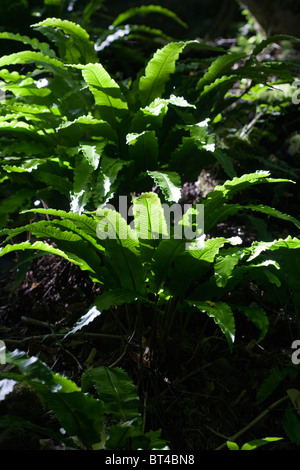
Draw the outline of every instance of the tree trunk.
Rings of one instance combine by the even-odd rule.
[[[282,0],[236,0],[242,5],[246,6],[252,14],[268,36],[274,34],[287,34],[300,37],[300,4],[299,0],[287,0],[283,2]]]

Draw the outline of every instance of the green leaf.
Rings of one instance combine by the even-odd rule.
[[[27,241],[26,242],[13,244],[13,245],[8,244],[4,248],[0,248],[0,258],[6,254],[20,250],[39,250],[47,252],[47,253],[59,256],[74,264],[79,266],[83,271],[89,271],[91,276],[93,277],[94,271],[92,267],[83,259],[73,253],[67,253],[60,249],[58,249],[47,243],[39,241],[37,241],[32,244]],[[97,278],[98,282],[101,282],[100,279]],[[96,283],[96,277],[95,280]]]
[[[74,177],[73,191],[70,196],[73,200],[71,207],[74,212],[81,213],[91,196],[93,183],[92,178],[99,164],[100,156],[98,149],[102,150],[99,145],[97,148],[95,145],[81,145],[80,149],[82,153],[75,156]],[[106,144],[103,141],[103,146]]]
[[[61,210],[51,209],[42,209],[36,208],[28,210],[22,212],[25,213],[29,213],[33,212],[36,213],[50,216],[59,217],[63,219],[67,219],[72,220],[77,227],[82,230],[87,235],[91,236],[96,237],[97,224],[99,223],[99,219],[95,217],[84,214],[79,215],[71,211],[69,212]]]
[[[237,265],[239,261],[244,255],[244,249],[233,250],[235,251],[229,250],[229,254],[223,255],[219,257],[216,261],[214,265],[216,284],[220,287],[225,287],[228,280],[231,276],[235,266]]]
[[[215,149],[217,150],[214,150],[213,154],[217,161],[221,166],[229,178],[233,178],[237,176],[230,159],[225,152],[220,149]]]
[[[286,368],[280,369],[276,366],[271,368],[269,375],[263,382],[258,390],[256,400],[257,404],[261,404],[264,400],[268,398],[279,385],[286,377],[289,374],[289,370]]]
[[[69,77],[69,71],[67,70],[62,62],[55,58],[51,58],[46,56],[41,52],[27,51],[20,51],[20,52],[7,55],[0,57],[0,67],[10,65],[27,64],[34,63],[36,66],[41,67],[48,69],[54,73],[64,77]]]
[[[170,239],[162,240],[156,250],[153,256],[152,271],[153,269],[154,275],[153,281],[154,287],[153,291],[158,294],[164,283],[167,279],[172,268],[173,262],[176,257],[184,252],[185,248],[185,240],[179,240],[171,238]]]
[[[240,210],[243,206],[225,204],[237,193],[257,184],[266,183],[293,182],[289,180],[278,178],[277,179],[269,178],[270,174],[268,171],[258,171],[254,173],[245,174],[240,177],[236,177],[231,180],[226,181],[223,185],[215,187],[213,191],[206,196],[207,197],[200,201],[205,204],[205,229],[207,233],[213,226],[217,225],[217,223]],[[264,206],[251,206],[255,207],[259,210],[264,211]],[[268,209],[272,215],[276,213],[274,209],[268,208]]]
[[[134,133],[126,135],[126,142],[129,146],[129,151],[130,159],[133,160],[135,173],[138,174],[143,171],[147,171],[147,169],[152,169],[157,167],[158,158],[159,154],[159,146],[157,137],[154,131],[146,130],[139,134]]]
[[[175,13],[168,9],[157,5],[141,5],[143,6],[131,8],[117,16],[113,23],[113,26],[117,26],[126,21],[133,16],[141,14],[154,13],[158,13],[166,16],[176,21],[177,23],[186,28],[188,27]]]
[[[299,37],[283,34],[276,34],[278,35],[273,35],[263,40],[254,48],[252,52],[252,56],[256,56],[265,48],[270,44],[275,43],[277,43],[283,41],[287,41],[298,42],[300,41]]]
[[[192,242],[184,252],[174,260],[174,263],[170,278],[170,282],[169,287],[172,294],[177,297],[183,296],[187,290],[192,288],[210,268],[210,265],[214,260],[219,251],[224,245],[225,243],[236,244],[242,241],[238,238],[227,239],[220,237],[221,238],[210,239],[204,242],[202,238],[199,238]]]
[[[106,441],[105,448],[107,450],[125,450],[128,444],[134,437],[136,433],[136,429],[135,425],[137,425],[137,419],[132,422],[127,422],[111,426],[108,440]]]
[[[84,141],[92,140],[94,145],[102,141],[116,145],[118,142],[118,138],[116,133],[108,122],[96,119],[90,116],[81,116],[73,121],[67,121],[62,124],[55,130],[60,144],[69,146],[80,145]]]
[[[75,325],[65,336],[66,338],[69,334],[73,334],[89,324],[96,318],[101,315],[103,311],[108,310],[113,306],[117,306],[126,303],[135,303],[140,299],[135,292],[131,292],[126,289],[118,289],[116,288],[103,293],[94,300],[93,305],[89,308],[88,312],[81,317],[76,323]]]
[[[235,322],[233,314],[231,309],[229,305],[225,303],[221,302],[216,302],[216,303],[208,301],[204,302],[200,301],[189,301],[189,304],[198,308],[200,311],[205,312],[214,319],[215,323],[219,325],[227,340],[229,345],[230,350],[232,350],[234,339],[235,341]]]
[[[50,27],[56,30],[61,30],[66,36],[65,41],[60,46],[60,53],[63,61],[70,63],[82,63],[97,62],[97,57],[93,43],[90,39],[89,35],[86,30],[79,25],[67,20],[63,20],[59,18],[48,18],[32,26],[43,33],[45,27]]]
[[[56,415],[65,430],[69,436],[77,436],[86,448],[90,448],[95,443],[99,442],[103,426],[103,405],[101,401],[94,399],[91,395],[82,393],[81,389],[72,381],[58,374],[54,374],[51,369],[35,357],[30,357],[21,351],[7,352],[7,362],[12,364],[20,370],[23,375],[23,380],[39,393],[40,395]]]
[[[217,58],[210,66],[207,71],[203,76],[197,83],[197,90],[203,90],[204,86],[209,84],[213,82],[218,78],[228,73],[233,65],[239,62],[243,58],[247,57],[247,54],[243,52],[233,52],[229,51],[226,55],[223,55]]]
[[[179,55],[187,45],[191,44],[196,41],[189,41],[185,42],[175,42],[168,44],[156,52],[153,57],[148,63],[146,67],[144,76],[140,77],[138,86],[140,98],[142,106],[148,106],[156,98],[161,97],[165,90],[166,83],[168,82],[170,76],[174,71],[176,62],[178,59]]]
[[[27,188],[23,188],[15,191],[15,193],[0,202],[0,228],[4,227],[8,218],[9,214],[16,213],[19,209],[24,207],[31,202],[32,198],[36,197],[36,191],[32,189]]]
[[[101,64],[89,64],[85,66],[78,66],[76,67],[82,69],[82,74],[84,79],[88,85],[90,90],[94,96],[96,105],[99,107],[100,115],[103,119],[110,123],[115,128],[117,125],[117,118],[122,119],[126,114],[127,116],[128,106],[126,100],[118,84],[111,77]]]
[[[120,368],[111,368],[103,366],[86,371],[83,376],[83,381],[87,381],[89,385],[94,387],[98,395],[104,404],[104,412],[111,415],[113,419],[113,422],[127,422],[141,416],[139,408],[139,400],[136,389],[132,381],[124,370]]]
[[[181,188],[182,186],[180,176],[175,172],[166,172],[150,171],[146,172],[154,179],[155,183],[159,186],[163,193],[167,201],[175,202],[177,203],[181,197]]]
[[[272,437],[267,437],[269,438],[257,439],[253,440],[246,443],[242,446],[241,450],[254,450],[271,442],[275,442],[280,440],[284,438]]]
[[[134,200],[133,207],[133,211],[135,228],[138,238],[149,240],[158,238],[162,236],[168,236],[169,232],[160,200],[157,194],[153,192],[149,193],[145,193]]]
[[[288,221],[292,223],[299,229],[300,229],[300,221],[294,217],[291,216],[271,207],[263,205],[244,205],[234,204],[234,205],[238,211],[242,209],[243,210],[248,210],[260,212],[280,219]],[[227,205],[228,208],[231,205]]]
[[[183,98],[175,95],[171,95],[168,99],[159,98],[155,98],[148,106],[139,109],[134,115],[132,119],[131,126],[131,130],[137,133],[140,133],[144,131],[144,129],[153,130],[159,132],[163,126],[163,122],[164,118],[168,111],[170,105],[175,106],[181,108],[185,108],[190,107],[195,108],[195,106],[190,104]]]
[[[94,240],[84,234],[82,239],[82,231],[78,230],[73,230],[74,224],[43,220],[15,229],[1,232],[4,233],[8,233],[10,238],[25,231],[32,233],[35,237],[55,240],[56,247],[67,256],[69,260],[73,259],[79,261],[82,271],[87,269],[93,273],[98,273],[100,278],[101,266],[100,260],[93,248],[96,248],[102,251],[100,246],[97,245]]]
[[[18,41],[23,43],[24,44],[29,44],[33,49],[37,49],[38,50],[44,54],[50,57],[55,58],[56,56],[55,52],[53,51],[47,43],[38,41],[37,37],[33,39],[27,36],[16,33],[16,34],[8,32],[1,32],[0,35],[0,39],[5,39]]]
[[[79,447],[71,439],[66,437],[61,433],[56,432],[49,428],[43,427],[26,420],[18,416],[16,416],[9,414],[11,415],[0,415],[0,428],[5,428],[14,427],[24,429],[28,429],[34,431],[37,435],[46,436],[59,442],[64,442],[69,449],[76,449]]]
[[[263,252],[267,250],[273,251],[277,250],[281,248],[296,249],[300,249],[300,239],[296,238],[293,238],[289,235],[286,239],[282,239],[274,240],[270,242],[253,242],[250,249],[251,254],[247,261],[251,261],[257,257]]]
[[[285,432],[290,441],[294,443],[298,446],[300,445],[300,422],[299,418],[292,407],[290,403],[289,403],[284,413],[284,415],[282,419],[282,425]]]
[[[250,307],[239,305],[234,306],[239,310],[243,312],[255,325],[260,331],[261,332],[259,338],[257,339],[257,343],[261,342],[265,337],[268,331],[269,325],[269,321],[266,313],[264,309],[257,306],[251,307]]]
[[[107,256],[107,261],[110,265],[119,279],[121,287],[129,289],[143,295],[145,288],[145,284],[143,268],[139,258],[140,250],[139,242],[135,233],[122,216],[118,212],[113,209],[107,208],[99,208],[97,211],[97,216],[100,220],[97,226],[97,235],[105,247]]]
[[[229,450],[240,450],[239,446],[235,442],[229,441],[227,441],[226,444]]]

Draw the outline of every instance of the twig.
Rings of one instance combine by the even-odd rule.
[[[23,316],[22,315],[21,320],[25,323],[39,327],[45,328],[53,330],[55,327],[55,325],[52,325],[46,322],[41,321],[34,318],[32,318]]]
[[[135,331],[133,331],[133,332],[130,337],[129,337],[126,345],[125,346],[124,350],[120,356],[111,364],[108,367],[112,368],[116,366],[123,358],[127,352],[128,347],[135,334]]]
[[[64,333],[53,333],[49,334],[39,335],[27,337],[21,339],[4,339],[5,344],[16,344],[16,345],[20,344],[20,345],[25,342],[29,342],[37,340],[43,340],[47,338],[52,338],[57,339],[59,340],[64,338],[66,334]],[[116,339],[120,340],[124,339],[121,336],[109,334],[93,333],[84,333],[80,332],[76,333],[76,331],[73,335],[76,340],[88,338],[93,338]]]
[[[226,442],[214,450],[220,450],[226,447],[227,441],[235,441],[235,440],[247,431],[268,414],[270,411],[290,397],[286,396],[283,397],[272,404],[266,409],[258,416],[252,421],[242,429],[234,435],[228,438]]]
[[[257,114],[248,125],[243,128],[240,135],[240,138],[243,138],[245,134],[249,132],[249,131],[260,118],[263,114],[263,112],[261,112]]]

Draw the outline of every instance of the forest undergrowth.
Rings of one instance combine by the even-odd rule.
[[[229,45],[187,37],[180,40],[152,26],[150,18],[154,14],[184,30],[187,26],[176,13],[156,5],[138,6],[109,19],[101,2],[87,2],[86,9],[49,17],[46,10],[31,28],[32,36],[1,30],[0,41],[9,43],[13,52],[0,56],[0,80],[5,95],[0,108],[0,305],[0,344],[5,347],[0,358],[0,450],[155,450],[187,451],[226,449],[298,450],[300,444],[299,385],[300,242],[299,183],[300,144],[297,82],[299,71],[298,38],[282,35],[265,38],[256,29],[248,12]],[[175,217],[167,219],[172,208]]]

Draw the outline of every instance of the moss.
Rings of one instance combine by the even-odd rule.
[[[1,415],[14,415],[30,421],[35,423],[39,423],[41,419],[43,412],[43,406],[41,401],[35,392],[27,384],[21,383],[17,383],[14,388],[12,392],[7,395],[5,399],[1,404]]]
[[[14,427],[10,427],[3,430],[0,435],[0,450],[38,450],[40,446],[39,442],[39,438],[36,434],[31,431],[27,429],[23,429]]]

